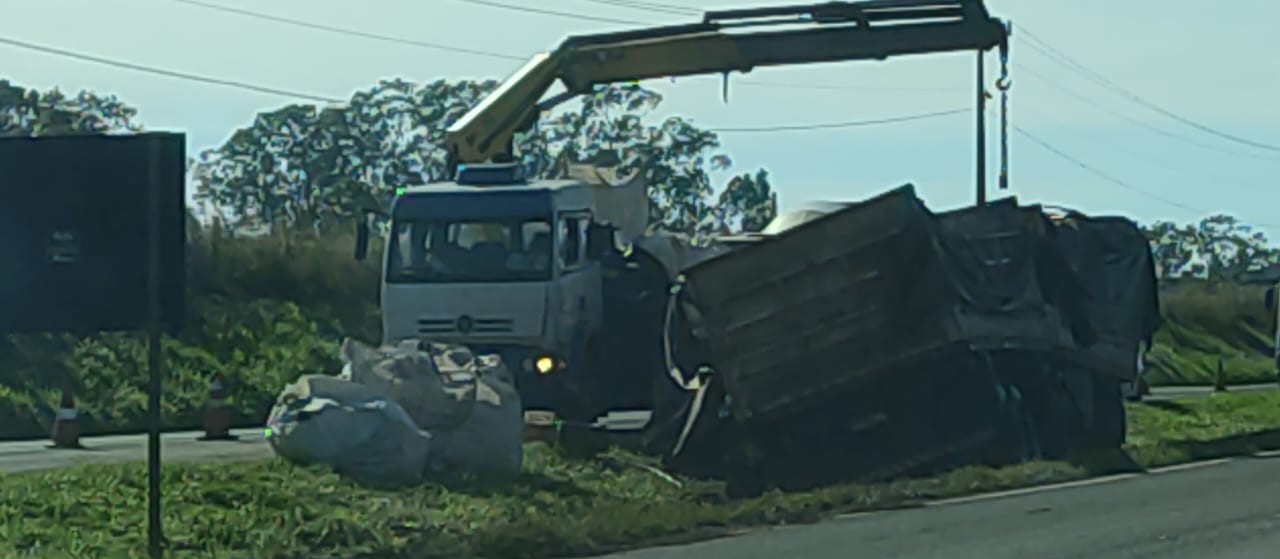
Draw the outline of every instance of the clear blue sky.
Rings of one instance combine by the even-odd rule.
[[[1065,205],[1091,212],[1123,213],[1141,221],[1196,219],[1205,212],[1227,211],[1253,223],[1278,223],[1280,154],[1232,144],[1179,124],[1099,87],[1035,52],[1020,38],[1014,42],[1012,61],[1090,98],[1103,107],[1209,146],[1205,148],[1157,134],[1081,102],[1014,67],[1013,121],[1061,149],[1130,184],[1194,209],[1181,208],[1122,188],[1055,157],[1018,135],[1012,136],[1012,191],[1025,200]],[[151,66],[342,98],[381,79],[504,78],[519,62],[429,50],[304,29],[217,12],[169,0],[1,0],[0,36]],[[991,10],[1124,87],[1182,115],[1233,134],[1280,145],[1280,38],[1273,26],[1280,18],[1280,3],[1268,0],[1236,0],[1216,5],[1192,0],[989,0]],[[724,135],[723,141],[739,169],[769,168],[784,207],[812,199],[858,199],[910,180],[934,208],[952,207],[973,201],[973,118],[971,114],[913,123],[811,132]],[[708,127],[801,124],[889,117],[972,106],[973,55],[952,54],[869,63],[834,64],[791,69],[769,69],[733,79],[729,104],[721,103],[718,77],[652,83],[668,96],[659,113],[685,115]],[[530,53],[551,47],[567,34],[619,29],[620,25],[509,11],[456,0],[206,0],[230,6],[352,29],[494,51]],[[193,151],[220,143],[232,130],[251,121],[255,113],[289,103],[291,99],[110,68],[0,45],[0,75],[24,86],[113,92],[139,108],[146,126],[187,131]],[[689,18],[613,7],[587,0],[499,0],[580,14],[660,23]],[[667,0],[668,4],[707,8],[780,3],[737,0]],[[849,89],[804,89],[745,85],[751,81],[840,86]],[[1253,158],[1223,153],[1220,149],[1263,155]]]

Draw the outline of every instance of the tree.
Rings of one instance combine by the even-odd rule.
[[[772,190],[767,171],[761,168],[753,175],[746,172],[731,179],[722,192],[716,207],[719,214],[719,220],[726,232],[732,231],[759,232],[777,215],[777,196]]]
[[[191,169],[197,200],[212,202],[230,223],[242,226],[273,225],[282,221],[315,225],[324,216],[341,215],[349,211],[349,200],[363,189],[354,174],[363,167],[359,164],[360,148],[354,144],[347,111],[338,107],[319,108],[311,105],[290,105],[274,111],[259,114],[250,127],[238,129],[220,149],[202,152]]]
[[[1207,217],[1197,223],[1181,226],[1165,221],[1157,222],[1144,230],[1152,246],[1153,256],[1164,277],[1194,276],[1214,281],[1230,281],[1249,271],[1280,263],[1280,251],[1270,247],[1265,235],[1231,216],[1220,214]]]
[[[202,154],[193,171],[199,199],[207,200],[231,214],[263,223],[309,221],[348,214],[357,200],[386,203],[397,187],[445,178],[444,130],[497,85],[497,81],[436,81],[420,86],[395,79],[356,94],[346,106],[323,109],[302,104],[259,115],[252,126],[237,131],[226,144]],[[623,167],[641,165],[654,203],[651,222],[664,229],[703,234],[727,229],[727,223],[753,225],[771,218],[774,210],[766,174],[738,177],[723,209],[717,207],[709,172],[728,168],[732,160],[720,152],[717,136],[675,116],[657,124],[647,124],[643,118],[661,103],[661,95],[635,85],[602,88],[581,98],[577,110],[560,111],[542,119],[535,128],[515,138],[520,161],[533,176],[558,179],[567,175],[570,164],[589,161],[611,151],[621,156]],[[743,204],[766,204],[758,209]]]
[[[0,136],[24,136],[81,133],[98,133],[136,131],[142,127],[134,121],[138,111],[112,95],[100,95],[85,90],[71,98],[56,88],[43,92],[15,85],[7,80],[0,80]]]

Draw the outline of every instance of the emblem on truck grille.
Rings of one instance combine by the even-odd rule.
[[[467,315],[462,315],[457,320],[455,326],[458,332],[465,334],[470,333],[472,330],[474,325],[471,317]]]

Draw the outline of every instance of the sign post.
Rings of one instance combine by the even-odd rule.
[[[163,555],[162,541],[163,537],[161,507],[161,449],[162,407],[161,402],[163,366],[162,341],[163,326],[161,272],[162,238],[164,234],[161,227],[163,176],[162,162],[163,150],[159,138],[148,138],[148,267],[148,367],[149,371],[148,434],[148,549],[151,559],[160,559]]]

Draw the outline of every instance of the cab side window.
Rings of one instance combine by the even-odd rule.
[[[567,269],[578,267],[585,262],[585,233],[590,220],[589,216],[583,215],[575,215],[562,218],[559,227],[559,235],[560,245],[559,256],[562,266]]]
[[[561,220],[559,229],[560,243],[560,248],[559,253],[562,266],[566,268],[571,268],[578,264],[579,245],[581,244],[581,240],[578,234],[579,229],[576,222],[577,218],[565,218]]]

